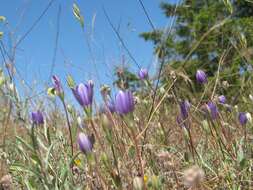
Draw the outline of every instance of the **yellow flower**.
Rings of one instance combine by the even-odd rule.
[[[147,183],[148,179],[148,176],[146,175],[144,175],[143,180],[144,178],[144,183]]]
[[[75,159],[74,161],[75,165],[79,167],[81,164],[81,160],[79,159]]]
[[[51,97],[55,97],[56,93],[55,89],[51,87],[49,89],[48,87],[47,94]]]

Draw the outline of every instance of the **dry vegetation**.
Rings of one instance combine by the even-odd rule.
[[[252,174],[253,162],[253,125],[251,115],[252,111],[253,99],[249,92],[252,87],[251,80],[251,75],[237,86],[230,85],[228,81],[224,80],[220,67],[226,64],[233,48],[239,52],[239,59],[244,58],[239,45],[235,47],[230,44],[227,49],[222,52],[217,61],[218,68],[211,77],[194,64],[194,74],[190,76],[185,70],[162,64],[155,76],[148,75],[148,71],[140,68],[139,73],[131,73],[123,71],[116,73],[119,80],[114,83],[118,88],[115,98],[109,87],[103,86],[100,92],[93,90],[94,84],[91,80],[84,84],[76,84],[70,75],[65,78],[52,77],[51,87],[47,89],[48,95],[42,99],[38,96],[30,98],[19,96],[18,88],[13,79],[18,76],[15,72],[15,52],[7,60],[3,59],[3,72],[0,72],[0,166],[0,189],[26,189],[30,190],[39,189],[51,190],[104,189],[164,190],[173,189],[204,190],[218,189],[244,190],[253,189],[253,178]],[[187,51],[187,56],[198,50],[198,45],[202,43],[203,39],[209,37],[212,31],[226,23],[228,19],[224,19],[208,31]],[[241,93],[228,97],[221,97],[221,90],[230,88]],[[83,18],[77,5],[73,4],[73,12],[83,28]],[[163,63],[164,47],[162,43],[161,49],[156,50],[159,63]],[[17,43],[13,45],[14,49],[34,29],[32,28]],[[103,101],[98,102],[95,98],[98,94],[102,96]],[[137,84],[134,89],[127,85],[133,81]],[[73,96],[77,102],[67,101]],[[5,45],[1,43],[0,50],[4,50]],[[188,64],[188,56],[182,62]],[[63,88],[63,84],[67,84],[69,88]],[[231,74],[239,77],[239,73]],[[7,57],[3,51],[2,56]],[[244,90],[240,85],[245,86]]]

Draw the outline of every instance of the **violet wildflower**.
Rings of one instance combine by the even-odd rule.
[[[115,111],[115,106],[114,102],[110,101],[109,101],[104,104],[100,106],[99,112],[101,113],[105,113],[109,112],[114,113]]]
[[[53,74],[52,79],[54,85],[54,89],[57,94],[58,95],[62,96],[63,94],[63,90],[60,79],[55,75],[54,76]]]
[[[92,81],[89,81],[88,84],[85,84],[81,83],[78,85],[77,85],[75,89],[72,89],[72,91],[79,104],[84,107],[87,106],[91,105],[92,104],[93,96],[93,87],[94,85]]]
[[[226,103],[226,97],[224,95],[220,95],[218,98],[219,103],[224,104]]]
[[[241,66],[239,69],[239,75],[242,76],[243,76],[245,72],[245,68]]]
[[[113,113],[115,112],[115,103],[113,101],[109,101],[107,104],[107,106],[110,112]]]
[[[251,64],[248,64],[247,66],[247,70],[248,72],[252,72],[253,70],[253,68]]]
[[[209,101],[207,105],[208,108],[210,112],[211,116],[211,117],[214,121],[218,116],[218,109],[216,105],[214,105],[216,104],[211,101]]]
[[[31,118],[33,123],[37,125],[42,124],[44,124],[44,120],[42,112],[38,110],[39,111],[33,112],[31,114]]]
[[[146,79],[148,76],[148,70],[144,68],[141,68],[139,72],[138,73],[139,78],[142,80]]]
[[[241,125],[245,125],[246,124],[248,120],[247,116],[245,112],[240,112],[238,118]]]
[[[81,132],[82,133],[79,133],[77,141],[80,149],[83,153],[87,154],[91,152],[92,151],[94,142],[91,141],[93,141],[92,138],[92,137],[94,138],[93,136],[91,137],[88,136]]]
[[[125,92],[120,90],[116,96],[115,106],[116,110],[119,114],[127,114],[133,111],[134,109],[134,98],[131,92],[132,91],[125,91]]]
[[[207,83],[207,77],[206,73],[202,70],[197,70],[196,75],[196,79],[198,83],[202,84]]]
[[[180,110],[182,119],[185,120],[188,116],[190,108],[190,104],[189,101],[185,100],[186,101],[182,101],[180,104]]]

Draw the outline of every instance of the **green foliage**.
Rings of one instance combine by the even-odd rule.
[[[138,87],[139,86],[138,81],[139,81],[136,75],[128,70],[128,68],[122,67],[116,67],[115,70],[115,76],[118,78],[114,81],[114,85],[115,85],[119,88],[124,90],[125,89],[129,89],[136,90]]]
[[[224,59],[222,60],[220,69],[222,81],[229,81],[230,88],[225,89],[219,84],[219,92],[232,95],[238,90],[234,87],[241,85],[242,78],[239,74],[240,67],[246,68],[252,64],[253,26],[253,18],[251,12],[253,12],[253,3],[242,0],[235,1],[225,0],[220,0],[216,1],[210,0],[205,1],[199,0],[185,0],[176,8],[176,4],[168,3],[162,3],[161,7],[165,14],[169,20],[172,16],[176,16],[176,20],[173,32],[167,37],[163,29],[158,30],[141,34],[145,40],[154,41],[156,54],[162,46],[164,49],[162,58],[166,60],[166,67],[169,67],[169,71],[176,69],[187,74],[191,80],[195,80],[195,73],[198,68],[206,71],[209,77],[216,79],[219,62],[223,54],[226,52]],[[191,88],[199,89],[197,86]],[[246,76],[247,80],[250,77]]]

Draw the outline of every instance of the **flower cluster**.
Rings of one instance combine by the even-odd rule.
[[[102,112],[110,111],[112,113],[116,112],[118,114],[122,116],[126,115],[133,112],[135,108],[135,102],[133,94],[130,90],[119,90],[114,99],[106,100],[105,106],[102,107]],[[94,90],[94,82],[90,80],[86,83],[81,83],[75,86],[73,81],[73,85],[71,85],[71,89],[74,96],[77,101],[83,108],[92,107],[93,102]],[[226,105],[227,99],[223,94],[217,97],[216,101],[208,101],[205,107],[205,112],[209,114],[212,120],[216,120],[219,115],[219,110],[216,104],[218,103],[221,105]],[[88,136],[82,132],[78,134],[77,142],[81,151],[86,154],[91,152],[93,148],[94,144],[94,136]],[[177,121],[180,126],[187,126],[186,122],[189,116],[191,105],[188,100],[184,100],[179,103],[180,113],[177,117]],[[52,78],[53,84],[53,88],[57,95],[64,101],[64,93],[62,85],[60,80],[55,74]],[[40,125],[44,123],[43,113],[39,110],[31,113],[31,117],[33,124]],[[196,81],[200,84],[204,84],[208,82],[207,75],[204,71],[200,69],[196,71]],[[241,125],[245,125],[249,119],[246,112],[239,112],[238,119]],[[144,80],[148,78],[148,69],[141,68],[138,73],[139,80]]]

